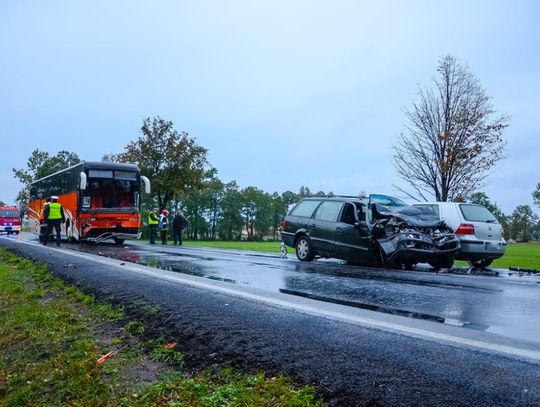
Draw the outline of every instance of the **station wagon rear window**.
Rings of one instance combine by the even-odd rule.
[[[460,208],[463,215],[465,219],[469,221],[484,222],[497,222],[496,218],[490,213],[488,209],[482,206],[478,205],[464,204],[459,204]]]
[[[292,209],[291,215],[297,216],[310,217],[311,217],[315,209],[320,203],[322,201],[316,200],[305,200],[300,202]]]
[[[338,201],[326,201],[319,206],[315,215],[315,219],[326,221],[335,222],[337,219],[341,209],[343,203]]]

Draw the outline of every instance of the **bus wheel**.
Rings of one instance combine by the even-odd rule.
[[[116,245],[122,245],[124,243],[125,239],[113,238],[115,239],[113,239]]]

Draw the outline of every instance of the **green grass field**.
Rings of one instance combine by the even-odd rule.
[[[519,267],[533,269],[540,269],[540,242],[533,242],[529,243],[514,243],[508,245],[506,254],[500,259],[495,261],[492,266],[498,268]],[[279,253],[280,249],[280,241],[266,242],[228,241],[185,241],[185,245],[208,247],[228,249],[245,250],[267,252]],[[294,248],[288,248],[288,253],[294,253]],[[466,264],[461,262],[458,264]]]
[[[498,268],[519,267],[540,270],[540,242],[530,242],[528,243],[516,243],[508,244],[506,253],[503,257],[493,262],[492,266]]]

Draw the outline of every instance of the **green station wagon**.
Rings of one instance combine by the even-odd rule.
[[[436,268],[452,268],[455,254],[460,250],[459,240],[445,224],[430,209],[410,206],[397,198],[385,195],[372,194],[367,198],[338,196],[326,197],[307,197],[298,202],[286,217],[282,225],[281,237],[285,245],[295,248],[297,257],[301,261],[311,261],[316,257],[339,258],[355,264],[374,265],[390,268],[410,268],[417,263],[426,262]]]

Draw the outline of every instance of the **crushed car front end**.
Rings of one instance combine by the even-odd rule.
[[[395,268],[407,267],[419,263],[428,263],[436,268],[448,268],[452,267],[455,255],[460,251],[460,240],[444,222],[440,220],[428,209],[406,206],[392,207],[381,205],[374,205],[372,209],[375,223],[372,233],[375,242],[379,249],[380,262],[384,267]]]

